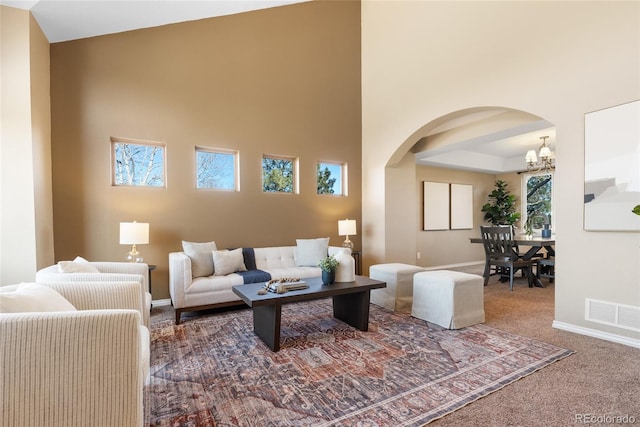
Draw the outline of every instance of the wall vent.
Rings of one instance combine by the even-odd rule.
[[[587,298],[585,301],[585,319],[588,321],[604,324],[621,328],[640,332],[640,307],[637,307]]]

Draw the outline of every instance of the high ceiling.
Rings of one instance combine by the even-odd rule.
[[[0,4],[23,9],[30,10],[50,43],[60,42],[138,29],[159,26],[174,23],[233,14],[302,2],[307,0],[150,0],[122,0],[118,1],[90,0],[0,0]]]
[[[30,10],[50,43],[55,43],[90,37],[238,13],[303,2],[311,0],[123,0],[116,1],[92,0],[0,0],[2,5]],[[514,119],[513,112],[503,109],[486,109],[480,112],[466,114],[446,121],[428,132],[413,148],[416,164],[478,171],[492,174],[526,170],[524,156],[528,150],[540,148],[540,136],[549,136],[547,143],[555,151],[555,127],[542,119],[524,113]]]

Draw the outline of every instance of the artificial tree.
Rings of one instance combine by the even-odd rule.
[[[516,223],[521,216],[519,212],[516,212],[516,198],[507,188],[507,183],[502,180],[495,180],[495,188],[488,196],[489,202],[482,206],[482,210],[485,214],[484,219],[494,225],[512,225]]]

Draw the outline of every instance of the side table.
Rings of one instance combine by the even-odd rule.
[[[152,279],[152,274],[150,273],[155,270],[157,266],[155,265],[148,264],[148,270],[149,274],[148,275],[148,280],[149,292],[152,296],[152,282],[151,277]],[[153,304],[151,304],[151,309],[153,306]]]
[[[355,263],[355,274],[357,275],[361,275],[361,251],[357,250],[353,250],[352,249],[351,254],[354,259]]]

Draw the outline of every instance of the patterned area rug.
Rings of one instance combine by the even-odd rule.
[[[245,309],[193,318],[176,327],[171,319],[152,321],[151,380],[146,389],[146,418],[150,426],[411,426],[420,426],[440,417],[571,354],[568,350],[480,325],[451,331],[401,313],[396,313],[371,305],[369,332],[362,332],[332,317],[331,299],[284,305],[282,311],[281,350],[273,354],[253,332],[251,310]]]

